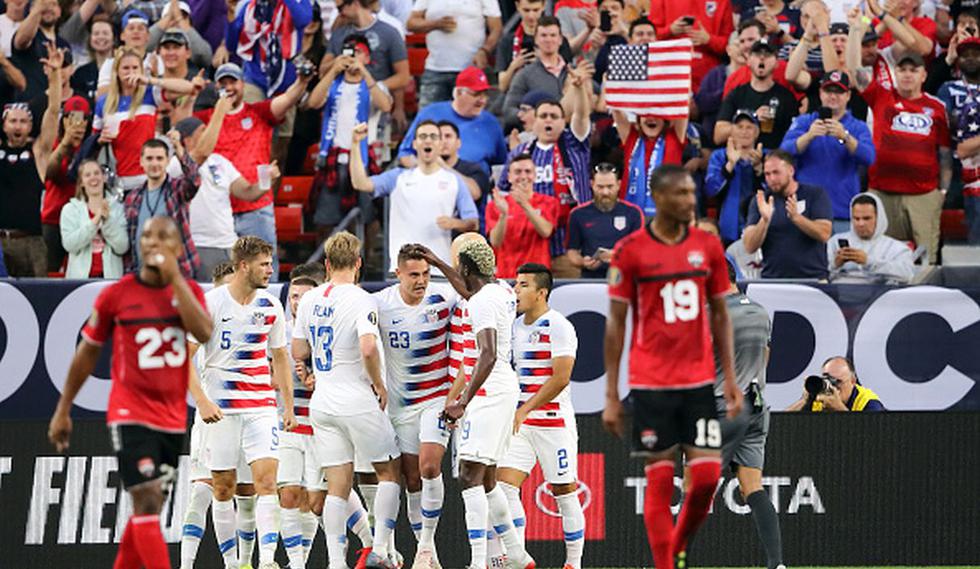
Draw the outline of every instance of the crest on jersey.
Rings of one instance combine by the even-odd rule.
[[[704,263],[704,256],[702,252],[698,251],[693,251],[688,254],[687,259],[691,266],[695,268],[700,268]]]
[[[651,429],[646,429],[640,432],[640,441],[643,446],[649,449],[653,449],[658,441],[658,436],[655,430]]]
[[[259,325],[264,324],[265,318],[265,312],[257,311],[252,313],[251,320],[251,325]]]
[[[430,308],[426,310],[426,311],[423,317],[425,323],[433,323],[439,321],[438,310],[435,308]]]
[[[538,343],[540,340],[541,335],[539,331],[534,331],[529,335],[528,340],[529,343],[534,344]]]
[[[717,7],[717,2],[713,0],[710,0],[705,3],[705,12],[708,17],[713,17],[716,11]]]
[[[250,130],[253,126],[253,121],[250,117],[246,117],[241,120],[241,125],[244,130]]]
[[[377,325],[378,319],[377,314],[375,311],[371,311],[368,315],[368,321],[373,325]]]
[[[156,466],[154,460],[150,457],[144,457],[138,461],[137,466],[137,470],[146,478],[151,478],[155,474]]]
[[[616,267],[610,267],[607,276],[607,281],[610,286],[616,286],[622,283],[622,274],[620,270]]]
[[[613,227],[618,231],[623,231],[626,227],[627,221],[625,216],[615,216],[613,219]]]

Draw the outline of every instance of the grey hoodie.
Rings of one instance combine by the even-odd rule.
[[[850,207],[858,196],[869,196],[876,201],[877,222],[873,236],[867,240],[859,238],[852,226],[850,231],[833,235],[827,245],[827,249],[831,280],[843,277],[853,277],[870,280],[883,278],[890,281],[906,283],[914,276],[914,266],[912,252],[906,244],[884,235],[888,227],[888,220],[882,201],[874,193],[867,192],[853,196]],[[845,263],[839,268],[835,268],[834,259],[839,248],[838,239],[847,239],[851,248],[860,249],[867,254],[867,263],[863,266],[851,261]]]

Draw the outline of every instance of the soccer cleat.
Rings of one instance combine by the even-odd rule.
[[[674,565],[675,569],[687,569],[686,551],[682,551],[675,554]]]
[[[269,562],[260,564],[258,568],[259,569],[280,569],[280,567],[277,562],[271,561]]]
[[[435,564],[433,550],[429,547],[420,547],[417,552],[412,564],[411,569],[435,569],[436,565]]]
[[[563,569],[581,569],[579,568],[578,568],[569,563],[565,563],[565,564],[563,567]]]
[[[366,560],[372,551],[372,547],[364,547],[358,551],[358,559],[353,569],[365,569]]]
[[[523,557],[518,560],[506,560],[509,562],[511,569],[535,569],[536,565],[535,561],[529,553],[525,552]]]
[[[777,566],[776,569],[787,569],[785,565],[783,564],[781,564]]]
[[[239,569],[253,569],[252,565],[249,563],[242,563],[239,567]]]
[[[403,555],[396,550],[392,549],[393,550],[389,551],[388,558],[389,560],[396,569],[402,569],[404,566],[404,559]]]
[[[372,551],[367,557],[365,563],[365,569],[397,569],[397,566],[388,558],[377,554]]]
[[[494,556],[490,557],[487,562],[487,569],[507,569],[508,565],[507,558],[505,554],[501,554]]]

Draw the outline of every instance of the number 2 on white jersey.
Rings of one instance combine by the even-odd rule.
[[[674,324],[679,320],[685,322],[693,320],[698,316],[700,309],[700,303],[697,284],[692,280],[687,279],[665,284],[660,292],[663,302],[665,323]]]
[[[135,341],[141,346],[138,353],[138,364],[140,369],[148,370],[166,367],[178,367],[184,364],[186,357],[185,333],[183,329],[174,327],[168,327],[161,330],[154,328],[143,328],[137,331]],[[170,343],[170,349],[157,356],[157,352],[165,341]]]

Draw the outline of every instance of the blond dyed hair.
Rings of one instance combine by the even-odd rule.
[[[331,271],[350,269],[356,268],[357,262],[360,258],[361,242],[356,236],[348,232],[344,231],[331,236],[324,244],[324,250],[327,262]]]
[[[461,245],[459,251],[460,266],[466,265],[475,270],[478,275],[485,278],[492,278],[495,273],[496,265],[495,255],[491,246],[484,241],[478,240],[470,240]]]

